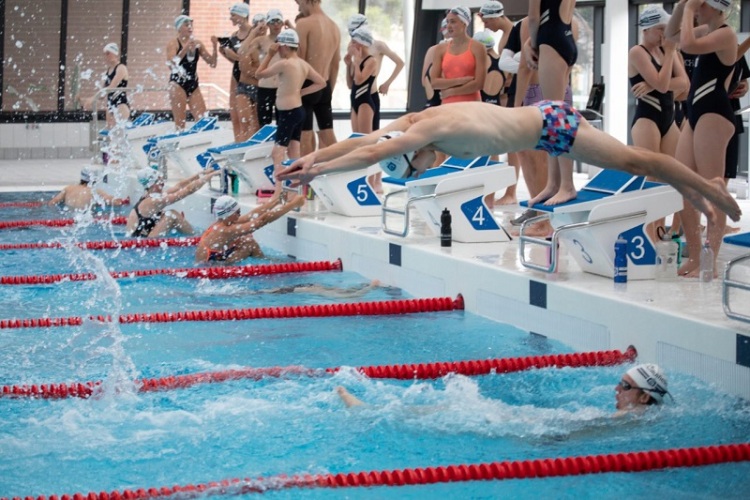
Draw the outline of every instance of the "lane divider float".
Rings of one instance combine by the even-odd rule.
[[[122,240],[106,240],[81,242],[73,245],[77,247],[89,250],[128,249],[139,248],[172,247],[185,247],[196,246],[200,240],[200,237],[179,237],[177,238],[153,238]],[[63,248],[66,246],[59,242],[33,242],[26,243],[0,244],[0,250],[39,249]]]
[[[228,494],[237,495],[295,488],[334,488],[417,485],[490,480],[527,479],[608,473],[637,472],[675,468],[704,466],[717,464],[750,461],[750,443],[720,444],[720,445],[580,456],[453,465],[389,470],[340,473],[285,475],[241,479],[237,478],[199,484],[193,484],[99,492],[27,497],[32,500],[110,500],[168,498],[174,495],[183,498],[199,494]],[[21,500],[20,496],[12,500]]]
[[[463,297],[459,294],[455,300],[449,297],[435,298],[407,299],[373,302],[363,302],[255,308],[147,313],[134,313],[117,316],[116,321],[122,324],[139,323],[161,323],[191,321],[215,321],[315,317],[386,315],[404,314],[460,310],[464,308]],[[69,317],[21,319],[0,319],[0,329],[75,326],[81,325],[85,319],[80,316]],[[113,318],[109,315],[87,316],[88,320],[111,323]]]
[[[76,224],[76,219],[70,218],[65,219],[52,219],[28,220],[6,221],[0,221],[0,230],[5,229],[14,229],[35,226],[58,227],[66,227]],[[113,225],[125,225],[127,222],[127,217],[123,216],[113,217],[114,218],[102,217],[93,218],[94,222],[107,222]]]
[[[334,261],[294,262],[260,265],[203,267],[199,268],[169,268],[123,271],[110,272],[110,275],[115,279],[168,275],[184,278],[195,278],[218,279],[247,277],[264,275],[324,271],[341,271],[343,267],[340,259]],[[63,281],[85,281],[97,279],[97,275],[93,273],[63,273],[65,274],[0,276],[0,285],[23,285],[48,284]]]
[[[0,208],[35,208],[43,206],[48,204],[45,202],[41,202],[38,201],[34,202],[0,202]],[[130,201],[128,198],[122,200],[122,205],[129,205]]]
[[[478,376],[493,373],[509,373],[533,369],[573,367],[611,366],[634,361],[637,355],[635,348],[631,345],[624,353],[617,350],[478,360],[471,360],[413,364],[364,366],[354,369],[369,378],[410,380],[417,379],[436,379],[452,373],[470,376]],[[137,379],[134,384],[141,393],[183,389],[197,385],[219,383],[237,380],[258,380],[264,378],[280,378],[288,376],[306,376],[311,377],[332,375],[340,371],[341,367],[316,369],[299,366],[247,368],[179,375],[156,378]],[[101,390],[102,381],[51,384],[3,386],[0,390],[0,398],[34,398],[43,399],[88,398]]]

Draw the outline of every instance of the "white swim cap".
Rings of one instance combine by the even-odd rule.
[[[668,384],[667,379],[658,365],[654,364],[641,364],[632,368],[625,373],[633,379],[637,387],[645,391],[660,405],[663,401],[664,395],[668,394]]]
[[[484,18],[498,18],[504,16],[504,7],[502,3],[498,1],[486,1],[482,6],[479,13]]]
[[[182,25],[188,22],[192,22],[194,20],[193,19],[186,15],[181,15],[176,18],[174,23],[175,27],[175,29],[179,29]]]
[[[357,13],[351,16],[348,21],[347,28],[350,35],[357,29],[367,24],[367,18],[362,14]]]
[[[670,18],[669,14],[660,7],[653,7],[644,10],[640,15],[638,24],[640,28],[645,29],[660,25],[666,25]]]
[[[471,14],[470,10],[466,7],[462,6],[457,6],[449,10],[449,13],[454,15],[458,17],[466,26],[469,26],[471,21]]]
[[[235,3],[230,9],[230,14],[237,15],[241,17],[248,18],[250,14],[250,9],[248,4],[244,3]]]
[[[88,183],[91,182],[93,173],[91,169],[87,166],[86,166],[81,169],[80,176],[80,181]]]
[[[223,220],[240,210],[240,206],[236,200],[230,196],[224,195],[218,198],[214,203],[212,210],[213,213],[218,219]]]
[[[270,23],[274,21],[279,21],[283,22],[284,18],[284,17],[281,11],[277,9],[272,9],[268,11],[268,12],[265,19],[267,23]]]
[[[299,47],[299,39],[298,35],[296,31],[292,29],[288,29],[283,31],[277,36],[276,43],[279,45],[287,46],[295,48]]]
[[[484,30],[478,32],[473,35],[473,39],[483,44],[486,49],[491,49],[495,47],[495,40],[490,30]]]
[[[411,176],[414,172],[411,162],[414,156],[414,152],[410,152],[383,159],[379,163],[381,169],[389,176],[394,178],[403,179]],[[392,131],[382,136],[378,139],[378,143],[404,135],[404,132],[398,131]]]
[[[109,52],[117,56],[119,56],[120,52],[118,45],[115,43],[109,43],[104,46],[103,52]]]
[[[367,26],[363,26],[354,30],[351,34],[352,40],[366,47],[371,47],[374,41],[372,34]]]
[[[158,182],[162,177],[161,173],[152,168],[146,167],[141,169],[137,173],[137,178],[139,183],[146,189],[148,189]]]
[[[441,22],[441,25],[440,30],[442,35],[445,36],[447,33],[447,19],[444,18]]]
[[[727,12],[730,8],[733,0],[704,0],[707,5],[721,12]]]

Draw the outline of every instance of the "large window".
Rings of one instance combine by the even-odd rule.
[[[3,75],[3,111],[57,111],[58,95],[61,13],[61,0],[5,0],[5,20]]]
[[[81,109],[80,99],[92,97],[97,91],[106,70],[106,65],[103,55],[103,47],[108,43],[113,42],[121,46],[122,0],[97,0],[97,8],[92,10],[90,0],[68,0],[65,72],[65,83],[64,106],[65,110]],[[99,103],[98,109],[103,109],[103,104]]]
[[[585,109],[591,88],[597,78],[594,67],[594,12],[596,7],[588,6],[581,6],[576,8],[575,17],[578,23],[578,37],[577,42],[578,56],[577,61],[571,71],[571,84],[573,95],[574,106],[581,109]]]

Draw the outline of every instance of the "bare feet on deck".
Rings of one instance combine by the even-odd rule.
[[[700,261],[697,259],[692,259],[692,258],[685,261],[678,271],[678,275],[683,277],[690,278],[695,278],[699,277],[700,269]]]
[[[347,407],[359,406],[365,404],[357,398],[347,391],[347,389],[339,385],[336,389],[337,393]]]
[[[494,200],[494,206],[511,205],[517,205],[518,203],[517,196],[516,198],[515,194],[511,195],[505,194],[500,198]]]

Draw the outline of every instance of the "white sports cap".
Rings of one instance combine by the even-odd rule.
[[[282,13],[279,9],[272,9],[268,11],[268,12],[265,19],[267,23],[271,23],[273,21],[282,21],[283,23],[284,17]]]
[[[348,31],[350,35],[357,29],[367,24],[367,18],[362,14],[356,13],[351,16],[348,21],[347,26]]]
[[[217,218],[222,220],[227,218],[236,212],[240,210],[240,206],[236,200],[230,196],[224,195],[218,198],[214,203],[212,211]]]
[[[502,3],[498,1],[486,1],[482,6],[479,13],[484,18],[498,18],[504,16],[504,7]]]
[[[707,5],[722,12],[727,12],[730,8],[733,0],[704,0]]]
[[[250,9],[248,4],[244,3],[235,3],[230,9],[230,14],[237,15],[241,17],[248,18],[250,14]]]
[[[282,45],[291,47],[296,48],[299,46],[299,37],[296,31],[292,29],[288,29],[281,32],[277,37],[276,42],[278,45]]]
[[[84,166],[81,170],[80,175],[80,180],[87,183],[91,182],[93,172],[92,171],[88,166]]]
[[[478,32],[473,35],[473,39],[483,44],[486,49],[491,49],[495,47],[495,40],[490,30],[484,30]]]
[[[192,18],[186,15],[181,15],[176,18],[174,23],[175,27],[175,29],[179,29],[184,23],[188,22],[192,22],[193,20]]]
[[[638,24],[640,28],[645,29],[660,25],[666,25],[670,18],[669,14],[660,7],[652,7],[644,10],[640,15]]]
[[[120,52],[118,45],[115,43],[109,43],[104,46],[104,52],[109,52],[117,56],[119,56]]]
[[[627,371],[626,374],[632,378],[637,387],[645,391],[660,405],[663,401],[664,395],[668,394],[668,384],[667,379],[659,366],[655,364],[640,364]]]
[[[137,173],[137,178],[139,183],[146,189],[148,189],[158,182],[162,177],[161,173],[152,168],[146,167],[141,169]]]
[[[471,15],[470,10],[466,7],[460,6],[449,9],[449,13],[454,15],[458,17],[466,26],[469,26],[471,19]]]
[[[366,47],[371,47],[374,41],[373,36],[369,28],[365,26],[361,26],[353,31],[351,34],[352,40]]]

